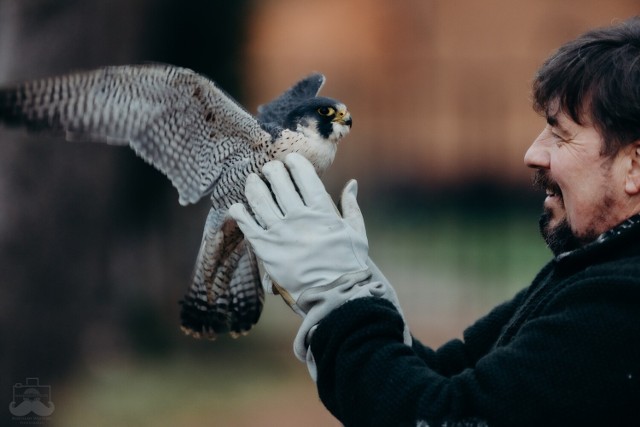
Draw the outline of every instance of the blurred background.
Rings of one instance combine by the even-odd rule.
[[[348,178],[357,178],[373,257],[395,286],[414,334],[427,345],[437,346],[454,337],[478,317],[525,286],[550,255],[536,231],[542,196],[530,190],[530,174],[521,157],[545,122],[531,110],[530,83],[539,64],[562,43],[595,26],[603,26],[639,13],[640,1],[625,0],[467,0],[237,0],[233,1],[157,0],[0,0],[0,84],[102,65],[158,61],[188,67],[210,77],[252,111],[313,70],[328,76],[322,93],[346,102],[355,120],[351,135],[341,143],[336,161],[323,179],[334,196]],[[201,342],[182,336],[178,328],[178,303],[189,281],[208,205],[180,207],[172,185],[127,149],[62,141],[0,128],[0,426],[20,423],[7,411],[15,384],[34,377],[50,386],[55,412],[41,423],[53,426],[339,426],[319,401],[304,366],[295,360],[290,346],[299,321],[277,297],[268,296],[261,322],[246,338]]]

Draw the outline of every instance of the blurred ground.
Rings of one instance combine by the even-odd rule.
[[[315,396],[314,388],[301,364],[292,362],[290,355],[275,355],[265,347],[265,351],[256,350],[252,355],[243,353],[230,357],[214,357],[174,356],[168,359],[152,360],[138,359],[124,363],[110,363],[96,367],[91,373],[78,374],[57,392],[55,420],[52,425],[69,427],[80,426],[224,426],[234,427],[255,426],[339,426]]]

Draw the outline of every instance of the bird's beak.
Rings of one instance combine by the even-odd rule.
[[[336,115],[333,121],[349,127],[353,126],[352,125],[352,119],[350,113],[345,109],[339,109],[336,113]]]

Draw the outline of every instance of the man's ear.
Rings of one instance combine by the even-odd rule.
[[[629,152],[629,161],[625,184],[625,191],[631,196],[640,194],[640,141],[636,141],[631,144]]]

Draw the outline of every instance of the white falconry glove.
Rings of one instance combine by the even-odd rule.
[[[400,310],[395,292],[388,282],[368,257],[368,245],[363,218],[356,200],[357,184],[354,180],[349,181],[342,192],[341,201],[343,216],[339,213],[311,163],[301,155],[294,153],[285,156],[284,162],[274,161],[265,164],[262,171],[270,186],[254,174],[248,176],[245,187],[245,194],[253,216],[242,203],[230,206],[229,213],[237,222],[278,292],[294,311],[303,317],[303,322],[294,342],[294,352],[299,359],[308,362],[308,336],[310,331],[331,311],[351,299],[370,296],[387,298]],[[405,343],[411,345],[410,335],[405,327]]]

